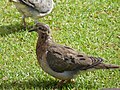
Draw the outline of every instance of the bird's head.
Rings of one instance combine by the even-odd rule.
[[[38,23],[30,30],[29,31],[29,32],[36,31],[40,36],[40,34],[44,34],[49,35],[50,33],[50,27],[47,25],[42,23]]]

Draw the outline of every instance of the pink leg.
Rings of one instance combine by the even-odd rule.
[[[74,79],[69,79],[71,80],[66,80],[65,84],[66,83],[75,83]]]
[[[63,84],[65,80],[61,80],[61,81],[57,83],[57,84],[54,88],[54,90],[57,88],[61,87]]]

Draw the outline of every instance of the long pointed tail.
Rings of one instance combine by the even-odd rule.
[[[120,66],[119,65],[107,64],[103,63],[103,59],[99,57],[95,58],[97,57],[91,57],[93,56],[89,57],[92,61],[92,65],[87,68],[89,68],[102,69],[118,69],[116,68],[120,69]]]
[[[120,69],[120,66],[111,64],[107,64],[101,63],[96,66],[93,67],[96,69],[118,69],[116,68]]]

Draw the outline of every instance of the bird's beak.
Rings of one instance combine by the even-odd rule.
[[[36,28],[35,28],[30,29],[28,32],[38,31],[37,30]]]

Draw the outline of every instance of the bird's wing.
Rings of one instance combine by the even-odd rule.
[[[53,1],[51,0],[18,0],[21,2],[29,6],[34,8],[36,10],[40,12],[38,13],[46,13],[50,11],[51,11],[51,10],[53,7]]]
[[[19,0],[20,2],[30,7],[35,8],[35,4],[31,1],[35,1],[34,0],[30,1],[32,0]]]
[[[101,63],[103,59],[94,57],[90,57],[82,53],[80,53],[71,48],[65,46],[59,45],[53,45],[48,48],[47,56],[46,58],[49,65],[51,69],[57,72],[71,71],[76,70],[85,70],[91,68],[92,68],[97,65]]]

